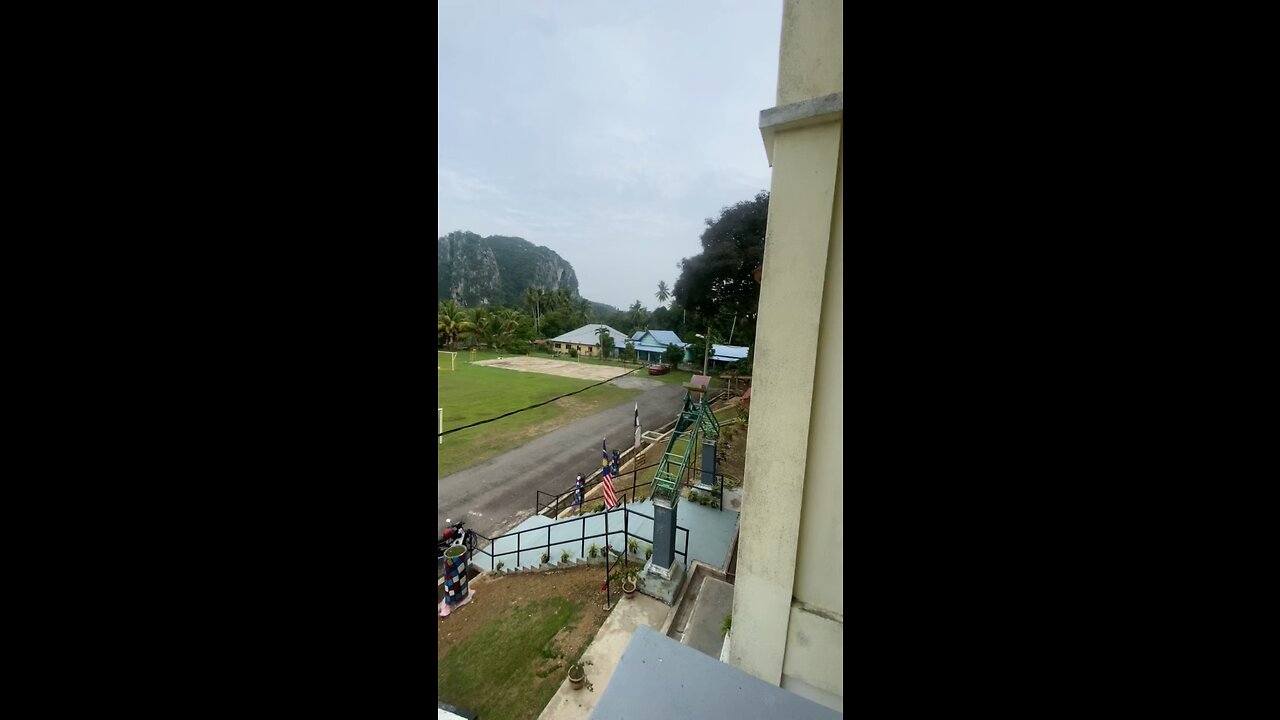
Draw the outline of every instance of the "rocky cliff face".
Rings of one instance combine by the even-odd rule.
[[[474,233],[459,231],[438,239],[438,300],[453,299],[470,307],[500,304],[519,307],[522,303],[521,295],[527,287],[540,287],[548,290],[565,289],[577,294],[578,281],[571,265],[549,248],[534,245],[521,238],[497,236],[482,238]]]

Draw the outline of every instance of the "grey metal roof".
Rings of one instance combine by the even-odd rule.
[[[615,346],[621,346],[627,335],[611,327],[601,324],[588,324],[550,340],[549,342],[555,342],[594,345],[598,344],[599,336],[594,333],[597,328],[604,327],[608,329],[609,333],[615,340]]]
[[[843,715],[792,692],[770,684],[663,635],[648,626],[640,625],[636,629],[590,718],[594,720],[612,720],[624,718],[687,718],[741,720],[748,718],[776,718],[790,720],[835,720]]]

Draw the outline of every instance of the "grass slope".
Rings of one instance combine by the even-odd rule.
[[[582,603],[554,597],[512,609],[503,617],[484,625],[444,658],[439,667],[438,683],[444,700],[467,708],[486,720],[512,720],[536,717],[555,694],[562,676],[531,671],[544,659],[555,660],[562,656],[551,641],[581,611]]]

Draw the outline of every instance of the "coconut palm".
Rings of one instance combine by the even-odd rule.
[[[471,331],[473,327],[470,317],[470,313],[463,307],[453,300],[448,300],[439,304],[438,311],[438,332],[444,335],[450,348],[456,349],[457,340],[461,334]]]
[[[612,356],[612,351],[615,345],[615,341],[609,332],[608,328],[602,325],[594,330],[598,337],[597,345],[601,348],[601,356],[606,358]]]
[[[638,328],[642,325],[648,314],[639,300],[636,300],[629,308],[629,318],[634,328]]]
[[[550,295],[544,288],[538,287],[530,287],[525,290],[522,297],[524,304],[532,310],[535,328],[535,332],[540,333],[540,321],[542,314],[542,308],[547,305]]]
[[[655,295],[660,304],[665,304],[668,299],[672,297],[670,290],[664,280],[659,282],[658,287],[658,291]]]

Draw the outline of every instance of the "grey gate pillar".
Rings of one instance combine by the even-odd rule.
[[[709,490],[713,490],[715,485],[715,475],[717,471],[717,460],[716,445],[713,443],[703,443],[702,450],[699,484]]]
[[[670,507],[667,502],[659,500],[654,502],[653,555],[651,559],[651,570],[665,577],[670,577],[671,566],[674,562],[675,539],[676,533],[676,511],[674,507]]]

